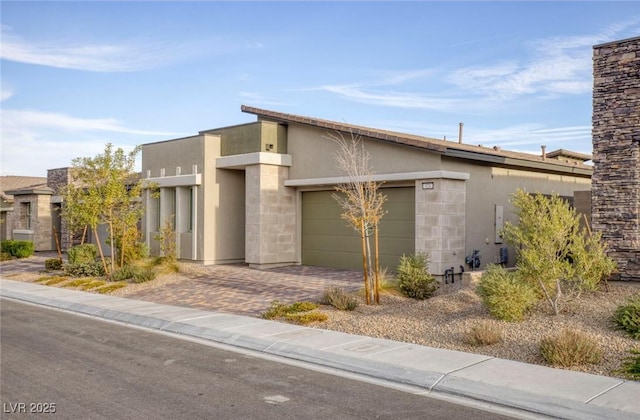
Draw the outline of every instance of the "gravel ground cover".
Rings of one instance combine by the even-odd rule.
[[[543,337],[555,334],[565,329],[580,330],[594,337],[602,348],[603,357],[599,364],[575,366],[569,369],[601,375],[618,376],[614,371],[619,368],[623,359],[628,356],[631,349],[640,349],[640,341],[631,338],[623,332],[616,329],[612,319],[613,311],[629,297],[640,292],[640,283],[616,283],[609,283],[608,291],[603,290],[584,295],[572,303],[558,316],[553,315],[543,302],[522,322],[511,323],[492,319],[476,294],[470,287],[461,287],[460,283],[443,287],[431,299],[420,301],[389,293],[382,294],[381,304],[368,306],[361,304],[352,312],[337,310],[329,306],[321,306],[320,310],[328,315],[328,321],[312,324],[312,327],[461,351],[536,364],[545,364],[539,353],[539,343]],[[165,274],[150,282],[129,285],[110,294],[124,297],[139,290],[161,287],[166,284],[190,280],[190,275],[200,273],[200,269],[186,265],[182,267],[180,273]],[[471,346],[465,342],[465,333],[478,323],[490,323],[502,329],[502,342],[485,346]],[[45,274],[29,272],[7,276],[11,280],[34,281]]]

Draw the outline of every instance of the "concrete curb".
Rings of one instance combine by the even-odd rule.
[[[0,297],[66,310],[121,323],[178,334],[363,375],[395,383],[418,387],[430,392],[463,397],[524,411],[531,414],[570,419],[621,419],[640,418],[640,382],[556,369],[457,351],[446,350],[281,323],[255,318],[198,310],[62,289],[2,279],[0,283]]]

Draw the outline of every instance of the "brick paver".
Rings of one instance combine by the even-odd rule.
[[[328,286],[337,286],[352,291],[358,290],[362,284],[362,272],[319,267],[301,266],[293,266],[263,270],[250,269],[245,265],[234,264],[198,267],[197,274],[188,279],[164,285],[160,288],[147,289],[129,294],[126,297],[145,301],[254,316],[265,311],[274,300],[286,303],[303,300],[317,300]]]
[[[192,264],[185,271],[190,273],[187,278],[134,292],[128,293],[123,297],[157,303],[230,313],[255,316],[268,309],[272,301],[276,300],[285,303],[303,300],[317,300],[328,286],[336,286],[351,291],[359,290],[362,286],[362,273],[358,271],[308,266],[290,266],[265,270],[250,269],[246,264],[239,264],[203,266]],[[0,274],[9,278],[14,274],[25,272],[38,272],[44,270],[44,259],[49,258],[57,258],[57,253],[41,252],[27,259],[14,260],[0,264]]]

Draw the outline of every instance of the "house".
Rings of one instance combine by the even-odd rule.
[[[591,156],[563,150],[536,155],[407,134],[250,107],[242,106],[241,111],[257,116],[256,122],[202,131],[193,136],[145,144],[142,149],[142,176],[159,188],[160,194],[147,193],[143,200],[146,208],[143,229],[152,254],[159,253],[159,246],[154,237],[166,221],[174,227],[179,258],[209,264],[244,262],[257,269],[290,264],[317,265],[344,268],[358,268],[361,264],[359,236],[341,219],[341,209],[332,197],[335,187],[344,180],[335,163],[336,144],[326,137],[330,133],[359,136],[370,154],[375,180],[384,182],[382,192],[387,195],[386,213],[380,224],[381,265],[394,269],[401,255],[422,252],[429,253],[431,273],[439,276],[452,267],[456,273],[471,269],[464,259],[477,250],[482,268],[488,263],[505,262],[513,265],[513,249],[509,249],[498,233],[503,223],[514,218],[508,198],[518,188],[546,194],[556,193],[572,201],[576,192],[590,191],[592,166],[584,164]]]
[[[0,239],[5,240],[9,239],[34,241],[35,250],[51,250],[51,231],[52,222],[50,208],[53,191],[47,186],[47,177],[3,176],[0,179]]]

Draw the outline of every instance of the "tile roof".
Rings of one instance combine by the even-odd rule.
[[[6,193],[7,191],[30,190],[39,190],[47,187],[47,178],[45,177],[12,176],[0,176],[0,194],[4,200],[12,200],[12,196]]]
[[[242,105],[240,111],[253,114],[263,119],[287,123],[297,123],[332,130],[341,131],[371,138],[386,142],[394,143],[428,150],[448,156],[506,164],[540,167],[561,172],[570,172],[590,176],[593,170],[592,166],[576,162],[569,162],[556,159],[549,159],[549,152],[546,159],[539,155],[505,150],[499,147],[487,147],[480,145],[474,145],[397,132],[349,124],[328,120],[273,111]],[[590,159],[589,155],[564,150],[563,153],[568,156],[578,156]]]

